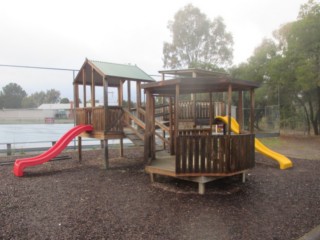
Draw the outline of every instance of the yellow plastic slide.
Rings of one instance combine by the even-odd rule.
[[[267,147],[260,141],[256,138],[255,139],[255,149],[259,152],[275,160],[279,163],[280,167],[280,169],[285,169],[289,168],[293,166],[292,162],[285,156],[272,150]],[[231,129],[234,133],[239,134],[239,125],[237,121],[233,118],[231,116]],[[216,119],[220,120],[227,124],[228,124],[228,117],[226,116],[217,116]]]

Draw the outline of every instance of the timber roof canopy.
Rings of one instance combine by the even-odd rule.
[[[211,77],[183,78],[179,78],[157,82],[150,83],[142,85],[142,88],[149,91],[153,94],[164,95],[169,95],[174,96],[176,93],[176,85],[179,85],[179,93],[182,94],[198,93],[215,92],[224,92],[228,91],[229,84],[231,86],[233,91],[245,91],[257,88],[261,85],[255,82],[236,79],[226,76],[224,77]]]
[[[211,71],[201,69],[193,68],[190,68],[186,69],[168,70],[162,70],[158,72],[165,75],[170,75],[175,76],[172,78],[179,78],[198,77],[214,77],[229,76],[229,74],[221,72]]]
[[[135,65],[119,64],[106,62],[96,61],[86,59],[78,74],[74,80],[74,84],[80,84],[91,85],[93,79],[95,86],[103,86],[103,79],[107,79],[109,86],[119,86],[121,80],[131,80],[145,82],[154,82],[155,80],[138,67]]]

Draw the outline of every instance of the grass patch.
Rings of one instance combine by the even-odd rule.
[[[279,147],[283,146],[284,143],[283,142],[279,137],[275,137],[271,138],[263,138],[259,139],[261,142],[267,146],[272,148],[273,147]]]

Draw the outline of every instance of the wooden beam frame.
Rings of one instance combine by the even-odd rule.
[[[104,133],[106,136],[107,132],[107,128],[109,127],[108,118],[108,83],[107,78],[103,77],[102,82],[103,80],[103,87],[104,105],[104,120],[105,128],[104,126],[105,131]],[[104,154],[104,165],[105,169],[108,169],[109,165],[108,147],[108,139],[105,138],[104,141],[103,156]]]
[[[251,89],[250,92],[250,133],[252,133],[253,135],[254,131],[254,100],[255,102],[254,95],[254,89]]]
[[[180,90],[180,85],[178,84],[176,84],[175,92],[175,116],[174,121],[175,119],[174,128],[174,153],[176,153],[177,143],[177,139],[179,128],[179,108]]]
[[[95,106],[95,89],[94,74],[94,70],[92,66],[91,68],[91,107],[94,108]]]
[[[83,81],[83,105],[85,109],[86,106],[86,76],[84,68],[82,69]]]
[[[239,124],[239,135],[242,131],[243,127],[243,93],[244,92],[240,91],[238,93],[238,104],[237,115],[238,119],[237,120]]]
[[[228,135],[231,135],[231,112],[232,96],[232,86],[233,85],[229,84],[228,89],[228,132],[227,130]]]

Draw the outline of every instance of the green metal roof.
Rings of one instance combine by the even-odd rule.
[[[120,64],[105,62],[89,60],[92,64],[98,68],[104,75],[109,76],[123,78],[140,80],[147,81],[155,81],[155,80],[138,67],[134,65]]]

